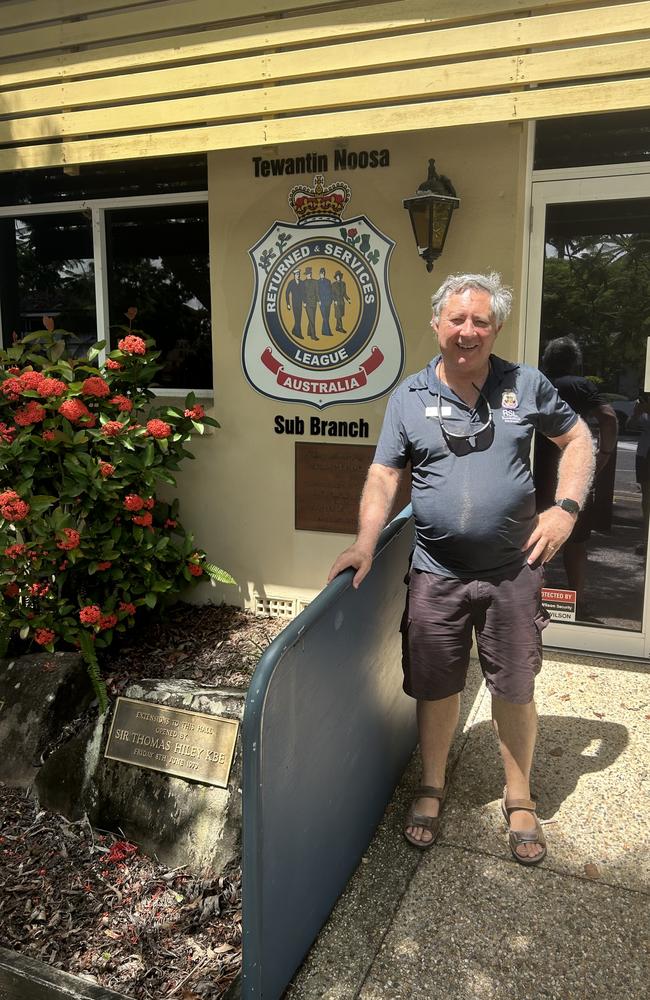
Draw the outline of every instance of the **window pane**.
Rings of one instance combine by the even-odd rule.
[[[163,366],[154,384],[160,387],[191,389],[212,387],[212,372],[207,204],[151,207],[108,211],[106,215],[111,343],[114,348],[122,333],[115,327],[126,322],[124,316],[130,305],[138,308],[136,325],[156,341],[157,349],[162,352],[160,362]]]
[[[0,188],[0,205],[24,204],[156,194],[164,194],[207,190],[207,159],[204,153],[190,156],[155,158],[82,165],[72,168],[52,167],[41,169],[3,173]]]
[[[639,111],[540,120],[536,122],[534,170],[614,163],[644,162],[650,159],[650,110],[644,109]]]
[[[42,316],[47,315],[53,318],[56,326],[70,331],[73,335],[69,343],[74,356],[81,356],[97,338],[93,252],[91,221],[81,213],[68,213],[57,215],[33,216],[0,220],[0,296],[4,342],[9,345],[14,330],[19,336],[42,327]]]

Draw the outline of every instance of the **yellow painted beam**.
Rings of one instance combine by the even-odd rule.
[[[299,113],[396,103],[470,93],[479,94],[532,84],[536,85],[650,71],[650,45],[645,41],[628,42],[457,63],[442,67],[423,68],[290,85],[255,88],[207,96],[116,106],[105,115],[89,110],[0,121],[0,144],[167,127],[200,122],[212,123],[257,118],[273,114],[293,115]]]
[[[367,109],[186,129],[17,147],[0,151],[0,171],[110,161],[238,148],[258,147],[293,142],[309,143],[311,149],[316,141],[346,136],[363,138],[367,136],[477,124],[503,122],[644,108],[650,105],[650,78],[642,77],[622,81],[540,89],[504,94],[425,102],[404,106]]]
[[[246,85],[349,73],[350,66],[358,71],[440,61],[470,55],[498,55],[505,51],[596,40],[614,34],[617,38],[650,27],[650,2],[621,5],[615,27],[612,22],[611,8],[606,8],[476,26],[426,31],[393,37],[307,48],[303,51],[269,52],[261,55],[134,73],[131,66],[128,74],[99,79],[76,80],[0,93],[0,114],[7,116],[120,102],[125,103],[146,98],[169,97],[194,91],[223,90]]]
[[[147,0],[5,0],[0,7],[0,29],[23,28],[33,24],[54,21],[58,19],[89,15],[143,4]]]
[[[269,27],[273,35],[277,18],[284,14],[294,21],[293,28],[303,39],[309,36],[311,22],[322,38],[323,29],[340,36],[356,27],[355,33],[370,33],[403,31],[414,27],[447,23],[471,23],[494,17],[527,15],[532,11],[593,7],[589,0],[464,0],[462,5],[452,0],[400,0],[396,2],[359,5],[351,1],[327,6],[333,8],[324,12],[308,14],[309,8],[323,8],[322,0],[303,0],[290,6],[285,0],[205,0],[183,0],[179,3],[171,0],[149,11],[134,10],[72,22],[64,22],[30,30],[3,33],[0,48],[0,58],[24,57],[34,53],[50,53],[58,49],[69,50],[71,46],[129,44],[128,39],[141,35],[154,48],[162,44],[158,36],[164,32],[177,35],[193,28],[213,28],[246,17],[259,17],[259,29]],[[298,19],[298,11],[302,16],[302,26]],[[246,24],[240,27],[246,33]]]

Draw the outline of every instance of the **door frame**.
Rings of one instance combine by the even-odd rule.
[[[522,317],[523,325],[522,354],[524,362],[533,366],[538,367],[543,276],[546,205],[553,204],[640,198],[650,198],[650,163],[636,163],[538,171],[532,174],[530,209],[530,231],[528,244],[527,291]],[[638,658],[650,656],[650,559],[646,564],[642,628],[639,633],[615,629],[596,628],[586,625],[551,623],[544,633],[545,644],[559,648],[627,656]]]

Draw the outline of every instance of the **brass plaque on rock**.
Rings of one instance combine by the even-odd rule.
[[[367,472],[374,456],[375,447],[371,445],[350,445],[295,442],[295,529],[356,534],[358,521],[359,503]],[[410,473],[406,470],[402,475],[397,498],[390,516],[394,516],[410,502]]]
[[[176,776],[222,787],[227,787],[239,725],[237,720],[163,706],[156,703],[118,697],[104,757],[121,762],[167,773]]]

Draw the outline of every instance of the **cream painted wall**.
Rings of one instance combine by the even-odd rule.
[[[293,221],[286,194],[294,183],[313,183],[313,176],[255,178],[252,156],[271,158],[315,152],[329,154],[332,166],[334,148],[345,144],[349,150],[390,149],[390,167],[350,171],[330,171],[325,181],[345,180],[353,190],[347,217],[363,213],[396,244],[390,269],[391,290],[407,346],[404,375],[422,368],[437,349],[429,326],[431,294],[449,272],[497,269],[509,284],[520,276],[523,236],[521,192],[525,163],[525,136],[521,125],[491,125],[322,143],[307,148],[291,146],[212,153],[209,159],[210,222],[215,401],[213,414],[223,426],[212,437],[195,442],[196,463],[190,463],[179,479],[184,522],[193,527],[199,543],[217,563],[228,569],[238,581],[237,593],[231,588],[197,588],[196,600],[221,600],[251,606],[256,595],[308,600],[321,589],[334,556],[352,540],[346,535],[294,530],[294,437],[274,433],[274,415],[308,417],[321,411],[303,404],[285,404],[258,394],[246,380],[241,367],[241,348],[254,282],[248,250],[276,220]],[[425,177],[429,157],[435,157],[438,170],[452,179],[462,203],[454,215],[444,253],[430,275],[418,258],[408,216],[401,203]],[[346,420],[364,418],[370,423],[369,444],[376,442],[388,396],[371,402],[327,408],[321,416]],[[518,308],[498,337],[497,350],[506,357],[517,357]],[[308,433],[297,440],[313,440]]]

